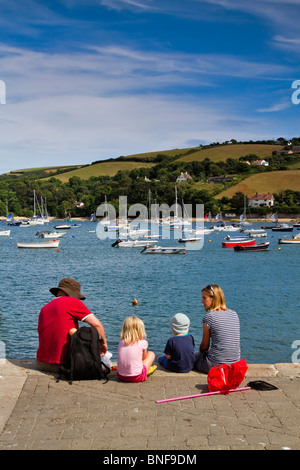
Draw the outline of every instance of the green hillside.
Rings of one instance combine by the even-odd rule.
[[[128,155],[121,160],[100,161],[94,164],[90,165],[55,176],[64,182],[73,176],[77,176],[83,179],[87,179],[92,176],[114,176],[120,170],[130,170],[143,167],[149,168],[157,162],[149,163],[149,159],[153,159],[159,156],[173,157],[173,161],[186,163],[194,161],[201,161],[208,157],[213,162],[225,161],[229,158],[238,159],[243,156],[254,154],[260,159],[266,158],[271,156],[273,151],[282,149],[282,146],[274,144],[228,144],[205,148],[193,148],[177,149]],[[146,158],[148,162],[142,162]]]
[[[53,176],[64,183],[68,182],[71,177],[77,176],[85,181],[93,176],[106,176],[113,177],[120,171],[129,171],[139,168],[150,168],[157,164],[157,157],[168,157],[174,162],[188,163],[208,159],[213,162],[224,162],[228,159],[238,159],[247,155],[256,155],[258,159],[271,157],[274,150],[280,150],[284,147],[278,144],[250,143],[226,144],[201,147],[177,149],[141,153],[98,162],[92,164],[79,166],[79,165],[55,167],[43,167],[20,170],[10,173],[15,176],[22,176],[26,175],[46,179]],[[278,193],[287,189],[300,191],[299,162],[290,164],[288,171],[280,171],[264,172],[250,176],[225,190],[223,184],[209,184],[204,181],[194,182],[194,188],[198,190],[205,190],[216,195],[216,199],[224,196],[231,197],[239,190],[248,196],[257,192],[267,192]]]
[[[98,163],[73,170],[72,171],[57,175],[55,177],[63,182],[67,182],[71,177],[76,176],[86,180],[93,176],[108,176],[112,177],[116,175],[120,171],[130,171],[136,168],[148,168],[152,167],[155,163],[149,163],[129,161],[107,161],[102,163]]]
[[[164,155],[172,157],[178,157],[178,158],[184,155],[188,152],[194,150],[194,148],[185,148],[181,149],[163,150],[141,153],[137,154],[129,155],[123,158],[127,159],[125,160],[133,158],[143,159],[150,158],[154,158],[158,155]]]
[[[68,181],[73,176],[77,176],[83,179],[87,179],[93,176],[112,176],[116,175],[118,171],[128,171],[138,168],[149,168],[157,163],[153,161],[159,156],[163,156],[170,157],[173,161],[186,163],[194,161],[202,161],[207,158],[214,162],[225,161],[229,158],[237,159],[250,154],[254,154],[260,159],[266,158],[271,156],[273,151],[282,149],[284,147],[274,144],[244,143],[238,144],[222,144],[213,146],[177,149],[158,151],[129,155],[124,157],[103,161],[88,165],[76,165],[70,166],[70,171],[68,171],[68,166],[42,167],[19,170],[9,173],[15,176],[22,176],[24,173],[31,174],[46,172],[50,177],[54,176],[64,182]],[[40,176],[44,178],[45,174]]]
[[[231,198],[237,192],[241,192],[248,196],[254,195],[256,192],[261,193],[275,193],[277,194],[288,189],[295,191],[300,191],[300,170],[292,169],[293,170],[280,171],[266,172],[258,174],[255,174],[245,179],[239,183],[222,192],[215,196],[218,200],[224,196]]]
[[[148,158],[153,158],[159,155],[164,155],[174,157],[176,161],[190,162],[191,161],[201,161],[208,157],[212,161],[226,161],[228,157],[236,159],[250,154],[254,154],[261,159],[271,156],[274,150],[279,150],[283,148],[281,145],[275,144],[249,143],[241,143],[237,144],[224,144],[191,148],[176,149],[151,152],[137,154],[124,157],[126,159],[137,158],[141,159]]]
[[[221,161],[225,161],[229,158],[238,159],[241,157],[251,154],[257,155],[258,159],[263,159],[271,156],[273,151],[282,149],[284,147],[274,144],[275,145],[267,144],[228,144],[226,145],[219,145],[214,147],[208,148],[202,148],[198,149],[194,152],[184,156],[177,159],[180,161],[188,162],[195,161],[201,161],[207,158],[215,162]]]

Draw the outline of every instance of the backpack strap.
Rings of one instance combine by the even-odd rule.
[[[107,378],[108,374],[112,371],[111,370],[100,358],[101,361],[102,373],[104,375],[105,381],[104,383],[107,383],[108,381],[108,376]]]
[[[107,383],[108,379],[107,375],[110,373],[110,368],[103,362],[102,362],[100,354],[100,346],[103,341],[95,327],[91,326],[90,331],[91,329],[91,351],[93,358],[101,376],[105,379],[105,383]]]
[[[76,331],[71,337],[70,339],[68,351],[63,364],[60,364],[59,370],[59,374],[57,378],[56,383],[60,380],[62,376],[66,376],[65,377],[69,376],[69,384],[72,384],[73,380],[74,360],[72,353],[73,350],[78,340],[78,331]]]
[[[70,360],[70,378],[69,382],[71,385],[73,381],[74,363],[75,359],[74,354],[72,354],[73,349],[75,348],[79,338],[80,330],[78,330],[71,336],[69,348]]]

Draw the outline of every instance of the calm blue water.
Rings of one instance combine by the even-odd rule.
[[[69,230],[61,241],[59,250],[22,250],[17,248],[16,241],[37,241],[36,228],[11,227],[11,238],[1,237],[0,246],[1,293],[0,306],[0,338],[5,344],[7,358],[34,358],[38,344],[37,326],[39,312],[42,306],[53,298],[48,288],[56,286],[62,277],[73,277],[79,281],[87,298],[85,304],[102,322],[106,331],[109,349],[113,354],[113,360],[117,359],[117,347],[124,317],[134,314],[142,318],[145,324],[150,348],[156,353],[162,353],[166,342],[171,335],[168,323],[171,316],[181,311],[190,317],[191,323],[190,331],[194,336],[197,350],[201,341],[203,309],[201,302],[201,288],[210,283],[219,284],[224,290],[227,306],[238,312],[241,324],[241,340],[242,356],[250,363],[264,363],[291,362],[292,344],[295,340],[300,340],[299,316],[300,308],[299,271],[300,246],[282,245],[277,244],[279,234],[268,230],[268,239],[271,243],[269,251],[262,253],[238,253],[231,249],[223,249],[221,244],[225,232],[215,232],[206,236],[203,249],[176,256],[142,255],[139,249],[111,248],[112,239],[98,240],[96,233],[87,232],[96,229],[96,223],[83,222],[81,227]],[[168,240],[158,244],[177,246],[176,241]],[[134,297],[139,301],[138,307],[133,307],[131,302]],[[48,229],[56,224],[52,223],[39,229]],[[0,228],[7,228],[1,221]]]

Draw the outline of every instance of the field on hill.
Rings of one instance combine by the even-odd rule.
[[[77,176],[83,179],[87,179],[92,176],[114,176],[120,170],[130,170],[143,167],[149,168],[156,163],[145,163],[137,161],[125,161],[133,157],[144,158],[155,157],[159,154],[167,155],[173,157],[180,156],[175,161],[189,162],[192,161],[201,161],[208,157],[213,162],[225,161],[229,158],[237,159],[242,156],[253,154],[262,159],[271,156],[274,150],[279,150],[284,147],[279,145],[263,144],[229,144],[208,148],[196,148],[174,149],[170,150],[150,152],[125,156],[125,160],[117,161],[119,160],[101,162],[64,173],[65,174],[55,176],[63,182],[67,182],[71,176]],[[187,152],[191,152],[187,155],[181,156]],[[194,152],[190,151],[195,150]]]
[[[221,161],[225,161],[229,158],[238,159],[242,156],[245,156],[251,154],[255,154],[261,159],[272,156],[272,152],[275,150],[281,150],[283,147],[279,145],[263,144],[228,144],[226,145],[222,145],[210,148],[205,148],[197,150],[197,151],[184,156],[177,159],[177,161],[185,161],[183,162],[197,161],[197,160],[201,161],[208,157],[212,161],[216,162]]]
[[[129,159],[133,157],[142,159],[145,158],[150,158],[155,157],[158,155],[165,155],[173,157],[183,155],[187,152],[193,149],[194,148],[184,148],[182,149],[162,150],[150,152],[128,155],[123,158],[128,159]]]
[[[293,170],[280,171],[266,172],[258,174],[255,174],[215,196],[218,200],[224,196],[231,198],[235,193],[240,191],[248,196],[254,195],[256,192],[261,193],[274,193],[278,194],[282,191],[289,189],[296,191],[300,191],[300,170],[292,169]]]
[[[150,152],[126,156],[125,158],[137,157],[140,158],[154,157],[160,154],[177,157],[176,161],[182,161],[186,162],[195,161],[200,161],[209,158],[210,160],[215,162],[220,161],[225,161],[229,158],[237,159],[244,155],[254,154],[262,159],[271,156],[274,150],[280,150],[284,147],[280,145],[272,144],[249,144],[245,144],[234,144],[218,145],[214,147],[202,148],[187,148]],[[188,153],[188,155],[184,154]]]
[[[82,179],[88,179],[93,176],[108,176],[112,177],[116,175],[118,171],[129,171],[136,168],[149,168],[153,166],[153,163],[148,163],[128,161],[110,161],[108,162],[98,163],[81,168],[68,172],[59,175],[55,175],[55,177],[63,182],[67,182],[71,177],[76,176],[80,177]]]
[[[81,165],[69,165],[65,166],[60,166],[42,167],[38,167],[28,168],[10,171],[11,172],[6,173],[7,175],[22,176],[26,176],[26,172],[30,177],[30,173],[35,173],[41,171],[43,171],[50,174],[54,174],[58,171],[61,170],[65,170],[77,168],[79,169],[83,166]]]

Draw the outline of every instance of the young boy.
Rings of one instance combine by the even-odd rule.
[[[194,346],[194,339],[192,335],[188,333],[190,324],[189,318],[184,313],[176,313],[171,319],[168,326],[172,329],[174,336],[170,338],[167,342],[164,352],[165,355],[160,357],[158,361],[164,368],[174,372],[185,373],[189,372],[193,369],[195,361]]]

